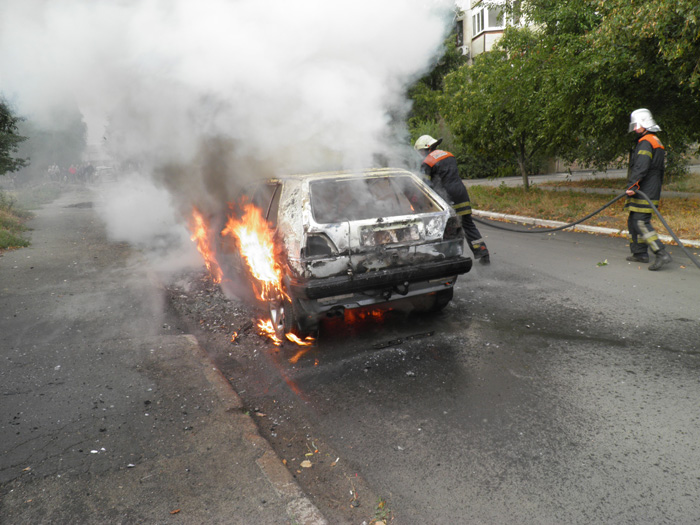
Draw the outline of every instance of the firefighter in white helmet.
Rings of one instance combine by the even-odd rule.
[[[420,169],[429,179],[430,185],[444,198],[451,203],[457,214],[461,216],[462,226],[470,248],[475,258],[482,264],[490,264],[490,255],[485,243],[471,216],[472,212],[469,195],[465,185],[459,175],[456,159],[450,152],[437,149],[443,139],[435,139],[428,135],[423,135],[416,140],[414,147],[424,158]]]
[[[628,228],[632,255],[627,257],[628,262],[649,263],[648,247],[655,255],[655,259],[648,269],[654,271],[658,270],[671,261],[671,257],[666,251],[651,223],[653,210],[647,200],[636,194],[636,190],[642,191],[658,206],[663,182],[665,151],[664,146],[656,135],[661,129],[654,120],[650,110],[642,108],[631,112],[629,131],[637,133],[637,144],[630,157],[628,176],[627,202],[624,209],[628,211]]]

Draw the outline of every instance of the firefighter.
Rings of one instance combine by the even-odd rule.
[[[421,165],[421,171],[428,177],[431,187],[450,203],[461,218],[464,232],[470,248],[475,258],[482,264],[490,264],[490,255],[485,243],[471,216],[472,212],[469,195],[467,190],[459,175],[456,159],[451,153],[437,149],[443,139],[435,139],[427,134],[417,138],[413,148],[420,153],[424,159]]]
[[[657,233],[651,224],[652,208],[646,200],[636,195],[636,190],[643,191],[658,207],[663,180],[665,151],[656,133],[661,131],[649,110],[641,108],[632,112],[628,131],[637,133],[637,144],[630,157],[628,176],[627,202],[624,209],[629,211],[628,222],[631,255],[626,258],[630,262],[649,263],[648,247],[655,255],[655,259],[648,269],[656,272],[672,260],[659,239]]]

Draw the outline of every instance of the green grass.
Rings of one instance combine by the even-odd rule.
[[[30,242],[23,235],[28,229],[25,222],[34,215],[28,210],[38,209],[41,205],[51,202],[61,195],[62,189],[58,183],[47,183],[30,187],[15,191],[0,191],[0,251],[30,246]]]
[[[596,210],[612,200],[615,195],[606,195],[583,193],[574,189],[570,191],[549,191],[539,186],[533,187],[527,192],[521,187],[508,187],[504,185],[497,187],[475,185],[469,188],[473,209],[566,222],[572,222]],[[659,210],[676,234],[681,238],[699,240],[700,236],[700,198],[662,197]],[[627,214],[623,209],[625,199],[621,199],[584,223],[593,226],[599,226],[623,230],[627,230]],[[652,218],[653,223],[661,234],[666,234],[665,229],[657,218]],[[575,188],[588,187],[595,187],[591,184],[577,184]],[[598,180],[576,182],[595,183],[603,182]]]
[[[21,247],[26,247],[30,245],[30,242],[19,234],[10,232],[6,230],[0,229],[0,252],[4,250],[20,248]]]
[[[28,230],[25,224],[26,220],[31,217],[31,213],[26,210],[19,207],[15,198],[7,192],[0,191],[0,251],[28,246],[29,242],[22,234]]]

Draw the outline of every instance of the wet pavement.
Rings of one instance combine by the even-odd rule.
[[[358,320],[350,326],[327,322],[314,348],[265,345],[252,333],[215,359],[248,406],[258,407],[260,432],[289,463],[305,458],[298,441],[314,443],[314,472],[300,472],[297,479],[321,508],[331,483],[318,487],[317,479],[341,464],[367,484],[375,498],[360,501],[371,508],[384,497],[396,523],[690,523],[699,521],[700,448],[694,439],[700,430],[695,401],[700,397],[700,319],[696,305],[700,273],[674,252],[673,264],[656,274],[624,260],[627,250],[624,239],[567,233],[521,236],[484,229],[494,262],[486,268],[480,265],[459,280],[454,301],[439,315],[411,315],[397,312]]]
[[[700,449],[697,445],[700,349],[700,319],[697,307],[700,273],[673,247],[674,262],[658,273],[624,260],[628,252],[625,239],[567,232],[520,235],[481,227],[492,254],[491,266],[477,265],[458,281],[454,301],[439,315],[418,315],[402,312],[367,316],[350,324],[325,323],[315,347],[275,346],[252,330],[251,315],[205,286],[198,289],[199,273],[185,278],[183,287],[166,289],[127,245],[106,242],[88,196],[75,196],[46,207],[33,222],[32,247],[0,257],[2,355],[0,514],[1,523],[158,523],[178,520],[188,523],[319,523],[362,523],[388,516],[395,523],[694,523],[700,521]]]

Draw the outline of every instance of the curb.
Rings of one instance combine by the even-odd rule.
[[[286,506],[287,515],[295,524],[304,525],[328,525],[327,521],[318,509],[304,494],[302,490],[267,441],[259,433],[253,419],[242,412],[243,404],[240,398],[223,374],[214,364],[193,335],[188,334],[183,337],[188,340],[194,354],[203,363],[204,375],[215,391],[217,396],[223,403],[227,412],[238,419],[244,428],[244,436],[261,455],[256,460],[257,465]]]
[[[473,214],[484,218],[528,224],[550,228],[565,226],[567,223],[556,221],[493,212],[473,210]],[[625,237],[629,235],[628,230],[619,230],[611,228],[577,225],[563,230],[577,231],[614,236],[621,236]],[[700,247],[700,241],[681,239],[680,240],[684,246]],[[671,236],[665,235],[659,235],[659,239],[667,244],[676,244]]]

